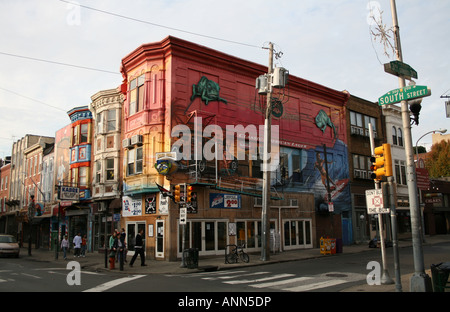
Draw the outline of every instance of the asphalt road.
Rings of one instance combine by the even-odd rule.
[[[311,291],[318,292],[336,292],[367,283],[366,278],[371,270],[367,269],[368,262],[376,261],[381,264],[381,256],[380,249],[374,249],[366,252],[355,254],[343,254],[338,257],[326,257],[314,259],[264,265],[211,272],[180,274],[164,274],[130,275],[112,272],[92,272],[72,266],[67,267],[62,262],[59,267],[53,263],[35,261],[24,258],[0,258],[0,292],[137,292],[161,292],[178,293],[177,297],[188,300],[180,294],[194,293],[198,295],[215,292],[228,293],[268,293],[272,292],[291,293]],[[450,243],[424,246],[425,269],[429,269],[431,264],[450,261]],[[414,265],[412,248],[400,248],[400,269],[402,274],[414,273]],[[387,248],[387,255],[388,271],[391,277],[395,277],[392,248]]]

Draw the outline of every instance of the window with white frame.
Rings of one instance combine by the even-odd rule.
[[[144,148],[140,147],[139,148],[127,150],[127,175],[132,175],[142,173],[143,165],[143,149]]]
[[[377,128],[376,123],[377,119],[374,117],[366,115],[352,111],[350,111],[351,134],[355,135],[368,136],[369,136],[369,123],[373,125],[372,126],[373,132],[375,137],[377,137]]]
[[[106,161],[106,180],[109,181],[113,181],[114,179],[114,158],[107,158]]]
[[[117,130],[116,129],[116,109],[112,109],[107,111],[107,130],[108,132]]]
[[[397,184],[403,185],[407,185],[406,176],[406,170],[405,161],[395,160],[394,163],[395,171],[395,175]]]

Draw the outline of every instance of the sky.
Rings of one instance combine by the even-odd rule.
[[[268,43],[272,42],[277,53],[282,51],[282,56],[274,63],[289,70],[291,74],[339,91],[347,90],[351,94],[373,102],[388,91],[399,88],[398,77],[384,72],[383,64],[395,60],[392,50],[386,57],[383,46],[371,32],[377,29],[369,17],[371,13],[389,29],[393,25],[389,0],[370,1],[362,0],[286,0],[270,1],[264,0],[228,1],[196,0],[139,0],[131,1],[109,0],[0,0],[0,33],[2,40],[0,50],[0,158],[11,155],[12,144],[27,134],[55,137],[55,132],[71,122],[66,112],[75,107],[89,105],[94,94],[101,90],[115,88],[121,84],[120,66],[122,58],[144,43],[157,42],[170,35],[193,42],[263,65],[268,65]],[[450,0],[396,0],[397,10],[403,56],[403,60],[418,72],[417,85],[427,85],[433,94],[423,99],[419,125],[412,125],[413,146],[419,137],[430,131],[450,128],[450,119],[446,119],[444,95],[450,95],[450,42],[448,38],[450,27]],[[418,143],[429,148],[431,144],[431,135],[427,135]]]

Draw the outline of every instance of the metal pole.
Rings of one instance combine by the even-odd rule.
[[[401,101],[401,108],[406,158],[406,172],[409,197],[411,221],[412,241],[413,246],[414,264],[415,272],[411,278],[410,283],[410,291],[426,292],[431,291],[431,278],[425,273],[424,266],[424,261],[421,234],[420,209],[418,202],[416,176],[414,164],[412,139],[411,130],[409,110],[407,101]],[[403,62],[400,40],[399,29],[398,23],[395,0],[390,0],[393,22],[395,43],[397,60]],[[401,89],[405,87],[405,77],[399,77],[399,85]]]
[[[397,223],[396,208],[394,192],[394,178],[391,176],[387,177],[389,190],[390,214],[391,219],[392,239],[393,246],[394,264],[395,276],[396,292],[402,292],[401,276],[400,271],[399,255],[398,250]]]
[[[379,232],[381,244],[381,248],[382,262],[383,270],[382,275],[380,280],[382,285],[392,284],[394,283],[389,274],[387,267],[385,247],[385,242],[383,232],[384,232],[383,219],[383,214],[380,213],[378,214]],[[373,128],[371,123],[368,124],[369,128],[369,136],[371,148],[371,154],[374,155],[374,143]],[[374,182],[375,184],[375,189],[380,189],[380,186],[381,188],[380,182],[375,180]]]
[[[271,78],[273,63],[273,44],[269,42],[269,61],[267,82],[268,88],[266,110],[265,115],[263,157],[263,179],[262,202],[262,215],[261,219],[262,227],[261,240],[262,238],[261,260],[266,261],[270,260],[270,252],[269,248],[270,242],[270,222],[268,214],[269,209],[270,187],[270,174],[269,161],[271,138],[271,115],[272,111],[271,107],[272,89],[272,78]]]

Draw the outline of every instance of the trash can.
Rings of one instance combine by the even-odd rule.
[[[336,240],[335,238],[331,238],[329,239],[330,243],[330,248],[331,254],[336,254]]]
[[[328,238],[321,237],[320,240],[320,253],[323,254],[331,254],[331,240]]]
[[[184,260],[187,268],[192,269],[198,268],[198,259],[199,255],[198,250],[197,248],[190,248],[184,250]]]
[[[450,289],[450,285],[448,287],[447,284],[450,284],[448,280],[450,272],[450,262],[445,262],[447,263],[441,263],[436,265],[432,264],[431,267],[432,278],[433,290],[435,292],[445,292],[445,288]]]

